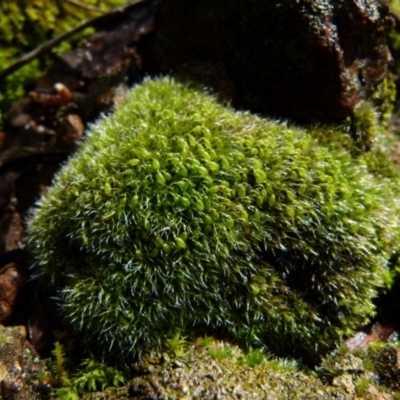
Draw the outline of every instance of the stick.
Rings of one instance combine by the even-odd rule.
[[[6,77],[19,69],[36,58],[44,54],[58,44],[74,35],[89,26],[92,26],[107,19],[111,16],[122,14],[126,12],[130,8],[138,4],[147,1],[145,0],[134,0],[126,5],[114,8],[114,9],[99,16],[93,18],[78,25],[73,28],[46,42],[30,52],[24,55],[14,63],[0,72],[0,80],[2,80]]]
[[[100,9],[100,8],[87,5],[80,3],[74,0],[64,0],[68,3],[72,5],[92,12],[97,12],[104,13],[104,10]]]

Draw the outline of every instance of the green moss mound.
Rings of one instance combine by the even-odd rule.
[[[214,98],[201,91],[166,78],[143,83],[131,91],[115,113],[93,125],[86,142],[58,175],[53,186],[34,211],[29,224],[30,246],[37,260],[35,270],[45,284],[57,288],[63,312],[73,328],[89,346],[110,355],[140,354],[158,349],[178,331],[183,335],[221,332],[247,346],[267,345],[277,354],[304,355],[330,346],[374,313],[372,300],[383,281],[387,263],[398,235],[398,222],[394,215],[399,206],[392,189],[368,170],[367,163],[353,159],[347,151],[323,145],[306,131],[220,106]]]

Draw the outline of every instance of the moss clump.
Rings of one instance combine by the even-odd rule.
[[[216,331],[225,333],[246,346],[268,345],[277,354],[304,355],[330,346],[374,313],[372,299],[382,284],[387,262],[398,237],[397,200],[390,187],[369,172],[366,163],[353,159],[347,151],[323,146],[306,131],[223,107],[207,94],[169,79],[146,82],[132,90],[114,115],[92,126],[86,142],[58,175],[53,186],[34,211],[29,224],[30,246],[37,260],[35,270],[45,284],[57,288],[62,310],[74,329],[88,345],[109,355],[136,354],[158,349],[179,331],[182,336]]]

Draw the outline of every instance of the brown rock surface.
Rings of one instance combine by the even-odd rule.
[[[14,327],[4,327],[0,325],[0,398],[4,400],[31,400],[38,399],[40,390],[45,390],[45,386],[40,380],[40,373],[44,374],[45,368],[43,362],[39,361],[36,354],[30,347],[26,345],[26,333],[25,328],[20,326]]]
[[[25,283],[25,274],[22,268],[16,263],[9,263],[3,267],[0,271],[0,323],[4,323],[11,317],[13,310],[15,304],[17,300],[21,290]]]
[[[268,1],[252,0],[221,0],[214,2],[207,0],[165,0],[161,5],[156,21],[156,34],[154,42],[154,65],[160,65],[164,71],[172,71],[199,81],[198,67],[205,66],[201,82],[221,90],[233,84],[235,91],[234,100],[238,105],[273,115],[305,122],[316,120],[328,122],[341,120],[351,113],[358,102],[371,95],[385,76],[391,58],[387,45],[387,38],[393,26],[393,22],[387,2],[380,0],[369,1],[297,0]]]

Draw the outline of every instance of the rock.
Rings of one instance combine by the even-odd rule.
[[[387,45],[387,39],[394,23],[387,3],[382,0],[369,1],[295,0],[270,1],[220,0],[216,2],[192,0],[166,0],[161,4],[156,21],[156,32],[153,44],[153,66],[159,66],[162,70],[176,73],[212,86],[218,90],[228,90],[228,96],[232,95],[232,84],[234,88],[233,101],[252,110],[304,122],[315,120],[327,122],[341,120],[351,113],[359,102],[373,93],[384,77],[391,58]],[[203,67],[203,75],[198,73]]]
[[[390,394],[380,391],[376,388],[374,386],[370,386],[366,391],[365,396],[366,399],[377,400],[393,400],[394,398]]]
[[[360,349],[364,350],[368,348],[370,344],[380,342],[390,342],[396,340],[398,334],[391,326],[383,325],[379,323],[375,323],[370,329],[369,333],[361,331],[356,332],[355,335],[349,338],[345,342],[345,344],[349,350],[353,352]]]
[[[5,327],[0,325],[0,398],[6,400],[33,400],[39,398],[39,394],[46,390],[47,386],[40,380],[40,376],[44,376],[45,371],[45,367],[43,362],[39,360],[35,352],[26,343],[26,333],[25,328],[21,326],[13,327]]]
[[[15,184],[17,180],[20,176],[20,172],[9,171],[5,173],[0,175],[0,209],[4,209],[9,203],[11,199],[15,192]]]
[[[289,399],[316,399],[320,400],[337,399],[346,399],[388,400],[392,398],[383,386],[378,389],[374,386],[378,383],[370,375],[366,376],[370,382],[364,397],[360,397],[356,391],[356,384],[360,375],[360,370],[354,370],[338,374],[329,384],[325,384],[315,377],[295,369],[293,364],[276,360],[265,360],[259,364],[250,367],[243,360],[243,353],[239,348],[230,344],[212,339],[207,345],[197,343],[188,346],[187,357],[181,368],[177,369],[174,360],[168,360],[163,356],[157,363],[154,359],[151,364],[144,360],[135,365],[134,377],[127,386],[119,388],[109,388],[103,391],[85,395],[83,400],[94,400],[151,399],[157,400],[168,399],[264,399],[268,400]],[[217,357],[215,350],[230,348],[231,354],[225,353],[224,357]],[[344,367],[343,372],[348,368]]]
[[[66,146],[75,146],[78,141],[82,138],[85,129],[85,125],[79,115],[73,114],[68,114],[60,123],[60,138]]]
[[[346,393],[352,396],[354,396],[355,392],[355,387],[353,383],[353,377],[349,374],[343,374],[333,379],[332,384],[333,386],[342,387]]]
[[[382,384],[395,390],[400,390],[400,349],[395,345],[388,345],[382,348],[374,349],[370,349],[370,358],[374,365],[374,372],[379,376],[379,380]]]
[[[5,246],[4,250],[5,252],[9,251],[18,250],[23,247],[22,243],[24,235],[24,229],[22,220],[21,216],[18,212],[14,212],[11,216],[10,223],[7,233],[4,238]]]
[[[19,295],[22,289],[25,284],[26,277],[24,272],[22,268],[19,264],[13,262],[6,265],[0,269],[0,324],[5,322],[11,317],[15,305]]]

